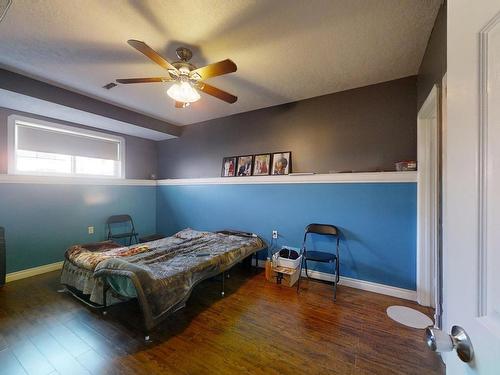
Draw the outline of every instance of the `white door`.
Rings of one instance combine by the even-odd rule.
[[[446,102],[447,122],[444,134],[444,189],[443,296],[444,330],[450,332],[451,326],[456,325],[463,327],[471,339],[474,349],[474,360],[470,363],[461,362],[455,351],[446,353],[444,357],[448,374],[500,374],[500,0],[450,0],[448,4],[448,29],[447,98]]]

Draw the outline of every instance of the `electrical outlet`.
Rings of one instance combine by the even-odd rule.
[[[273,239],[277,239],[278,237],[278,232],[277,230],[273,230],[272,233],[272,237]]]
[[[94,226],[88,226],[88,234],[92,235],[93,233],[94,235]]]

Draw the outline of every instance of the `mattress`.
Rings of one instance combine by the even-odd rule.
[[[92,302],[102,303],[103,282],[109,285],[119,297],[138,298],[144,315],[146,327],[151,328],[165,315],[183,305],[188,298],[193,288],[198,282],[221,273],[252,254],[267,247],[264,241],[258,237],[238,234],[204,232],[191,229],[185,229],[170,237],[138,245],[126,247],[113,247],[89,250],[81,246],[68,249],[61,279],[62,283],[76,287],[89,295]],[[106,302],[114,303],[119,299],[108,296]]]
[[[71,246],[66,252],[61,274],[61,284],[65,285],[77,291],[92,303],[99,305],[103,305],[103,280],[94,277],[94,272],[95,268],[99,262],[112,256],[116,256],[119,254],[126,256],[128,248],[120,245],[111,241],[102,241],[104,242],[91,243]],[[110,290],[107,294],[107,304],[113,304],[118,303],[124,300],[118,297]]]

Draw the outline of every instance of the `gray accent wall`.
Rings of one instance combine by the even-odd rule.
[[[170,135],[177,136],[181,131],[178,126],[121,107],[92,98],[88,96],[43,82],[17,73],[0,68],[0,89],[4,89],[12,92],[42,100],[97,115],[150,129]]]
[[[119,135],[125,139],[125,149],[126,153],[125,157],[126,167],[125,173],[127,179],[150,179],[151,174],[157,175],[157,163],[158,159],[157,150],[157,142],[145,139],[111,132],[85,126],[23,112],[16,111],[4,108],[0,108],[0,174],[7,174],[8,167],[7,144],[7,124],[8,116],[12,114],[22,115],[28,117],[40,119],[101,132],[109,134]]]
[[[447,66],[447,7],[445,2],[441,7],[436,18],[420,68],[419,67],[417,90],[417,108],[420,109],[435,83],[441,87],[442,79],[446,72]]]
[[[314,98],[185,126],[179,138],[158,142],[158,178],[188,178],[220,176],[222,157],[292,150],[293,171],[324,173],[343,171],[365,171],[394,170],[394,162],[409,159],[416,160],[417,81],[416,75],[396,80]]]

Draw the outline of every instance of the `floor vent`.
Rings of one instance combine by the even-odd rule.
[[[0,22],[2,21],[6,14],[12,2],[12,0],[0,0]]]

